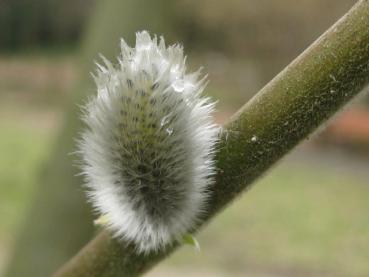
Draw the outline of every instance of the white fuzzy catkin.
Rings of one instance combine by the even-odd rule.
[[[113,65],[103,57],[104,65],[99,65],[95,79],[97,86],[97,95],[87,103],[83,119],[88,127],[83,133],[79,145],[89,198],[97,211],[108,219],[107,227],[117,236],[134,244],[139,254],[160,250],[193,229],[205,207],[209,188],[213,181],[214,168],[213,155],[218,129],[213,123],[211,114],[215,104],[201,95],[206,83],[204,79],[199,80],[199,72],[186,74],[185,60],[182,47],[178,45],[166,47],[162,37],[158,43],[156,37],[151,38],[147,31],[136,33],[136,47],[131,49],[122,39],[121,44],[121,54],[118,59],[118,65]]]

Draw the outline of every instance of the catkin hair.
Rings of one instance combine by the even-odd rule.
[[[215,104],[201,95],[206,83],[205,78],[200,78],[200,72],[187,74],[182,46],[176,45],[166,47],[163,38],[158,42],[156,37],[151,38],[147,31],[136,33],[136,44],[133,49],[121,40],[121,52],[116,65],[103,58],[103,64],[99,64],[94,77],[97,87],[97,94],[90,99],[84,108],[83,120],[87,126],[83,133],[78,146],[83,161],[82,170],[85,177],[88,197],[99,214],[108,218],[107,226],[116,236],[134,244],[139,254],[158,250],[170,244],[195,228],[199,217],[206,207],[209,186],[213,185],[214,164],[213,159],[218,127],[213,123],[212,114]]]

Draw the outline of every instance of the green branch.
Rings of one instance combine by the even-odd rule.
[[[217,161],[218,172],[216,185],[214,186],[207,215],[203,219],[203,223],[207,222],[243,191],[257,178],[294,147],[297,143],[310,134],[321,124],[364,88],[369,81],[369,0],[361,0],[341,19],[268,84],[232,118],[225,128],[218,148]],[[107,231],[103,231],[83,249],[55,275],[60,277],[73,276],[136,276],[142,274],[172,252],[178,245],[172,247],[158,253],[145,256],[136,254],[133,247],[120,242],[112,238]]]

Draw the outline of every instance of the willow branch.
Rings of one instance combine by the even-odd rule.
[[[363,89],[369,81],[369,0],[361,0],[342,18],[268,84],[236,114],[226,126],[218,147],[216,184],[213,189],[208,211],[202,222],[207,222],[243,191],[255,180],[303,139]],[[62,268],[55,276],[63,277],[70,276],[138,276],[149,269],[173,251],[177,245],[158,253],[145,256],[136,254],[133,247],[112,238],[107,231],[103,231]]]

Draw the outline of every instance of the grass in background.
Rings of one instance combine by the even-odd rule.
[[[0,204],[1,226],[0,232],[8,232],[14,229],[18,216],[23,213],[25,207],[32,195],[32,190],[36,183],[37,178],[37,174],[40,164],[45,158],[47,150],[48,141],[43,133],[33,132],[33,130],[24,126],[14,126],[15,124],[0,121],[1,134],[0,139],[0,150],[1,154],[0,163]]]
[[[13,230],[31,197],[33,189],[37,180],[41,162],[46,160],[52,133],[57,121],[57,116],[60,112],[60,107],[66,97],[65,91],[73,84],[73,64],[70,55],[42,55],[35,53],[21,56],[0,56],[0,213],[1,219],[0,234],[10,234]]]
[[[35,128],[33,122],[25,121],[21,118],[14,117],[10,121],[8,116],[3,113],[5,108],[3,106],[0,115],[0,216],[0,277],[2,268],[9,255],[11,245],[14,241],[18,226],[21,224],[23,216],[26,214],[26,210],[32,200],[34,190],[37,184],[42,163],[46,161],[51,139],[50,132],[50,128]],[[20,105],[11,107],[15,110],[25,108]]]
[[[177,271],[202,272],[207,269],[225,273],[219,276],[270,276],[369,276],[369,216],[367,212],[369,208],[369,187],[366,178],[358,178],[348,172],[338,175],[333,171],[323,171],[318,167],[307,167],[303,162],[298,164],[286,161],[261,180],[249,191],[220,215],[198,236],[202,249],[202,253],[196,253],[187,247],[182,249],[157,269],[152,276],[174,267]]]
[[[54,133],[57,124],[61,106],[65,97],[65,88],[70,87],[73,80],[71,72],[72,65],[70,55],[49,57],[45,55],[32,54],[20,56],[0,56],[0,219],[0,273],[8,257],[16,236],[18,227],[22,224],[22,220],[33,198],[34,190],[38,183],[41,169],[43,165],[47,160]]]

